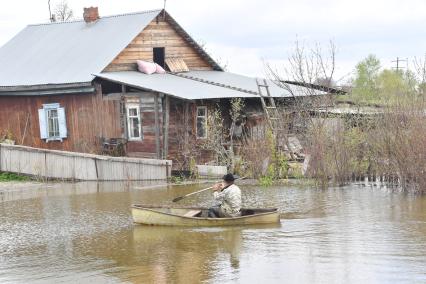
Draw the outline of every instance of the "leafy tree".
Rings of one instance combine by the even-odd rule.
[[[357,64],[356,69],[356,73],[355,78],[353,84],[353,95],[355,100],[359,102],[368,101],[373,101],[379,99],[378,94],[378,89],[377,80],[379,76],[379,72],[381,67],[380,60],[374,55],[369,55],[368,57]]]
[[[404,72],[386,69],[382,71],[377,79],[377,84],[379,88],[378,93],[380,98],[383,103],[395,101],[395,99],[399,99],[412,97],[416,92],[416,87],[417,83],[415,77],[410,71]]]

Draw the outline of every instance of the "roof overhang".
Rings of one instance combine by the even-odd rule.
[[[95,74],[97,78],[143,90],[157,92],[183,99],[190,100],[220,99],[241,98],[260,98],[258,91],[258,87],[255,78],[248,77],[227,72],[213,71],[195,71],[177,74],[172,73],[162,74],[155,74],[149,75],[134,71],[125,71],[121,72],[110,72]],[[292,91],[280,87],[268,80],[269,89],[271,96],[275,98],[292,98],[295,96],[305,96],[311,94],[321,95],[326,93],[317,90],[306,92],[302,92],[308,88],[297,86],[292,87]]]
[[[74,94],[78,94],[89,93],[94,92],[95,89],[91,82],[81,82],[83,83],[60,84],[52,84],[29,86],[0,86],[0,96],[36,96],[51,95]]]
[[[172,74],[153,74],[149,75],[134,71],[126,71],[124,72],[115,72],[96,74],[96,77],[102,79],[116,83],[147,91],[157,92],[182,99],[191,100],[211,99],[232,98],[259,98],[258,96],[250,93],[237,91],[227,88],[222,87],[193,80]]]

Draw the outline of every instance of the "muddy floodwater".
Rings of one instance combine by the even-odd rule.
[[[28,187],[0,187],[0,283],[426,283],[426,197],[400,193],[383,188],[357,185],[321,190],[307,187],[287,186],[265,188],[242,186],[244,205],[248,207],[278,207],[282,213],[281,225],[222,228],[178,228],[137,226],[132,223],[129,205],[137,203],[168,205],[174,197],[203,188],[207,185],[143,188],[134,188],[141,185],[117,183],[79,183],[73,184],[39,185]],[[209,192],[180,201],[182,205],[209,205],[211,196]]]

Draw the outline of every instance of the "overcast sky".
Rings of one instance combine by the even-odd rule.
[[[424,56],[426,52],[426,0],[420,0],[290,0],[167,0],[167,10],[186,30],[198,40],[206,43],[209,52],[216,58],[223,62],[228,62],[228,71],[255,76],[260,76],[264,74],[263,60],[279,65],[285,63],[297,38],[309,43],[318,42],[325,44],[332,39],[337,47],[337,79],[353,71],[354,65],[369,54],[376,54],[381,60],[384,67],[390,68],[397,56],[411,60],[416,56]],[[0,12],[0,47],[28,24],[45,22],[49,19],[47,0],[2,0]],[[78,18],[82,18],[83,7],[99,6],[101,16],[161,8],[164,0],[67,0]],[[62,0],[51,0],[53,6]]]

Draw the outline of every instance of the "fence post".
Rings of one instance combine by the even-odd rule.
[[[93,158],[95,165],[96,176],[96,180],[99,181],[99,176],[98,172],[97,159],[95,158]]]
[[[169,173],[169,164],[167,160],[166,165],[166,179],[168,180],[170,178]]]

